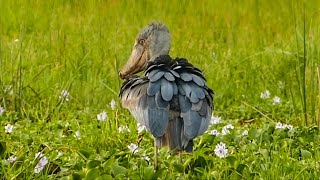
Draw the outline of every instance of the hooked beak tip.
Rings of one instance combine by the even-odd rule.
[[[120,71],[119,75],[121,79],[125,79],[125,75],[121,72]]]

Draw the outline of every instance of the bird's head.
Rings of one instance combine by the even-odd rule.
[[[125,79],[136,73],[143,71],[146,67],[149,62],[155,60],[158,56],[163,55],[168,55],[170,48],[170,34],[166,26],[162,24],[158,23],[151,23],[143,29],[138,35],[135,41],[132,52],[125,66],[121,70],[119,75],[123,79]]]

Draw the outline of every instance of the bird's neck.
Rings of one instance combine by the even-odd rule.
[[[163,54],[157,54],[159,55],[155,55],[150,58],[149,62],[153,62],[156,58],[162,55],[165,55]]]
[[[169,55],[169,51],[168,50],[164,50],[164,48],[162,51],[158,52],[150,52],[149,56],[150,54],[150,58],[149,61],[153,61],[158,57],[162,55]]]

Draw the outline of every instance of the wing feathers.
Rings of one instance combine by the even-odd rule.
[[[182,118],[183,123],[179,126],[181,134],[181,140],[177,141],[181,143],[180,147],[185,148],[191,148],[190,142],[197,136],[204,133],[207,130],[213,108],[213,93],[211,89],[207,87],[202,72],[189,63],[184,59],[178,58],[170,62],[170,56],[161,56],[149,64],[145,73],[147,75],[141,78],[137,77],[128,80],[121,86],[120,96],[122,100],[122,105],[130,111],[137,121],[146,126],[149,131],[157,138],[161,138],[165,132],[171,132],[166,130],[170,119]],[[171,113],[178,111],[177,115]]]
[[[167,101],[170,101],[172,99],[173,95],[173,86],[171,82],[167,81],[166,80],[162,78],[160,82],[161,82],[161,94],[163,99]]]

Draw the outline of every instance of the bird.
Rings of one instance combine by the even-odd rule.
[[[138,123],[145,126],[148,131],[154,136],[154,165],[156,170],[158,166],[158,148],[168,146],[171,151],[178,152],[184,151],[191,153],[193,150],[193,140],[198,136],[202,135],[207,129],[209,125],[214,107],[214,92],[208,86],[203,73],[184,58],[171,58],[169,54],[171,43],[170,33],[167,27],[163,23],[155,22],[151,22],[141,30],[136,39],[130,56],[127,63],[122,68],[119,73],[120,78],[125,80],[121,87],[119,95],[123,107],[129,110]],[[144,71],[144,75],[138,77],[137,73]]]

